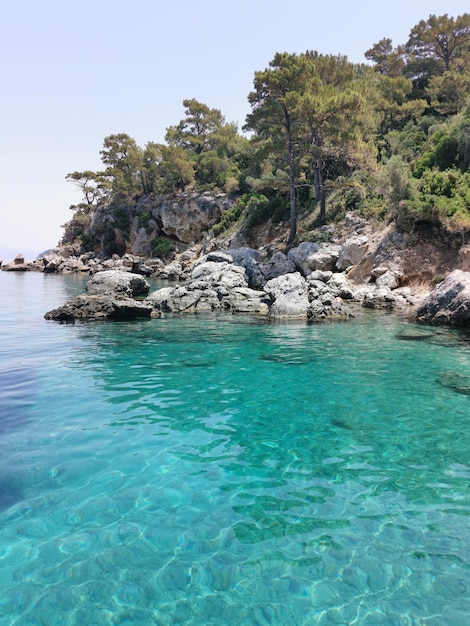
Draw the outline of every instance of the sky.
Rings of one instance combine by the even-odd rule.
[[[6,263],[20,251],[29,259],[58,244],[63,232],[62,225],[72,217],[69,207],[81,200],[79,191],[64,178],[70,171],[102,169],[99,152],[107,135],[126,132],[143,148],[148,141],[164,142],[165,130],[184,118],[183,100],[192,98],[221,111],[227,122],[237,122],[241,129],[250,110],[247,97],[252,88],[255,71],[265,69],[276,52],[300,53],[312,49],[324,54],[344,54],[353,62],[365,62],[364,52],[386,36],[396,45],[406,43],[411,28],[431,14],[457,16],[469,11],[468,0],[397,0],[388,3],[375,0],[309,0],[197,0],[16,0],[12,2],[0,2],[1,125],[0,178],[0,256]]]

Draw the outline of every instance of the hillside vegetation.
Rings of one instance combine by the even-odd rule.
[[[455,17],[431,15],[412,28],[407,42],[394,46],[390,39],[382,39],[365,52],[367,63],[355,64],[342,55],[325,55],[315,51],[276,54],[266,69],[255,72],[252,92],[247,95],[251,110],[242,129],[224,119],[222,112],[194,99],[184,100],[184,119],[167,128],[165,143],[148,142],[143,148],[124,132],[106,137],[101,151],[102,171],[73,171],[65,177],[82,191],[82,202],[71,207],[75,213],[67,227],[65,241],[80,241],[82,249],[110,255],[120,251],[119,242],[128,239],[131,217],[138,212],[139,224],[144,229],[152,217],[142,199],[193,192],[225,193],[232,202],[212,227],[213,236],[235,229],[254,231],[261,226],[285,224],[288,247],[303,238],[314,238],[317,227],[343,218],[346,212],[354,211],[365,217],[395,222],[400,230],[411,231],[423,222],[454,233],[470,231],[470,13]],[[169,249],[173,244],[156,230],[153,251],[157,254]],[[101,213],[100,228],[96,229],[96,212]]]

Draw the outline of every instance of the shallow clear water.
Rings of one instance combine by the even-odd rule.
[[[444,330],[420,341],[397,340],[396,334],[410,325],[393,315],[371,313],[351,322],[325,325],[271,324],[246,317],[200,316],[121,323],[60,324],[43,321],[43,313],[83,290],[83,278],[0,273],[0,624],[54,626],[209,624],[273,625],[364,624],[458,626],[470,623],[470,383],[469,335]],[[456,372],[469,386],[447,384]]]

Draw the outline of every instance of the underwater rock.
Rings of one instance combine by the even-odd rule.
[[[418,327],[410,327],[402,330],[396,334],[396,338],[402,340],[411,340],[409,341],[418,340],[425,340],[433,338],[435,334],[432,330],[423,329]]]
[[[470,396],[470,376],[454,372],[443,372],[439,374],[437,381],[441,386],[451,389],[456,392],[462,394]]]

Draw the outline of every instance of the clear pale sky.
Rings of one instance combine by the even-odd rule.
[[[1,2],[0,41],[1,77],[0,256],[5,262],[21,251],[28,259],[57,244],[62,234],[61,226],[73,215],[68,207],[80,200],[80,194],[64,177],[74,170],[101,169],[99,153],[105,135],[126,132],[143,147],[147,141],[163,141],[165,129],[184,118],[183,99],[195,98],[213,108],[219,108],[227,121],[243,125],[249,109],[247,100],[255,71],[264,69],[276,52],[303,52],[308,49],[327,54],[345,54],[352,62],[365,62],[364,52],[383,37],[391,38],[395,46],[406,42],[411,28],[431,14],[457,16],[470,11],[469,0],[415,0],[387,2],[376,0],[282,0],[197,0],[18,0]]]

